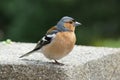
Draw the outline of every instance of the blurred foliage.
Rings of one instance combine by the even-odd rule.
[[[120,0],[0,0],[0,39],[3,40],[7,39],[8,38],[12,39],[14,41],[33,42],[37,42],[46,32],[50,27],[56,25],[60,18],[67,15],[72,17],[83,24],[82,26],[76,28],[77,44],[90,45],[94,45],[96,42],[96,46],[98,43],[102,44],[102,43],[98,41],[102,40],[111,39],[119,39],[120,37],[120,4]]]
[[[117,47],[115,48],[120,47],[120,39],[116,40],[111,39],[107,39],[105,40],[99,40],[92,43],[94,46],[102,46],[109,47],[107,46],[112,47]]]

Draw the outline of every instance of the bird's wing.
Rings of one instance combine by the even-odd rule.
[[[52,28],[48,30],[47,34],[39,41],[38,42],[35,48],[31,51],[19,57],[21,58],[25,56],[27,56],[36,51],[40,49],[44,46],[50,43],[55,37],[57,32],[58,32],[56,28],[54,27],[52,27]]]
[[[48,30],[45,36],[39,41],[38,42],[36,46],[33,50],[36,50],[34,51],[41,49],[43,46],[48,44],[55,38],[56,34],[58,31],[56,27],[52,27],[52,28]]]

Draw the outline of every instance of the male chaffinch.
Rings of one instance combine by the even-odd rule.
[[[75,31],[75,27],[80,25],[82,24],[76,21],[73,18],[66,16],[62,18],[57,24],[57,25],[49,29],[43,38],[39,41],[38,42],[35,48],[31,51],[19,57],[21,58],[25,56],[27,56],[36,51],[41,51],[44,55],[46,57],[49,59],[52,59],[56,62],[54,63],[61,64],[56,60],[58,60],[64,57],[70,53],[73,48],[76,41],[76,37],[74,31]]]

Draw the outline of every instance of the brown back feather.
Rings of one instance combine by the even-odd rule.
[[[57,30],[57,28],[55,26],[51,28],[46,32],[49,33],[53,31],[53,30]]]

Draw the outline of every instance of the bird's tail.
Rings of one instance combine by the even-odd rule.
[[[19,57],[20,58],[27,56],[36,51],[34,50],[31,51]]]

